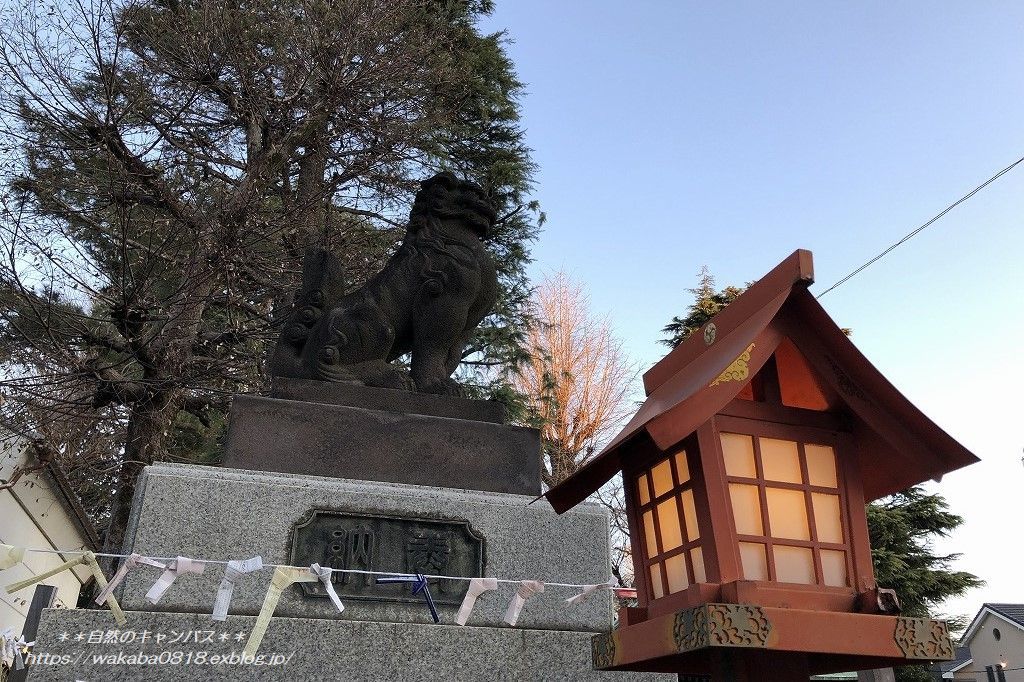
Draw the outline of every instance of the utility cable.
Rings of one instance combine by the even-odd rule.
[[[852,278],[919,233],[940,219],[949,212],[967,200],[1005,174],[1024,162],[1024,157],[1021,157],[963,196],[926,222],[912,231],[871,259],[851,272],[824,291],[815,297],[819,299]]]

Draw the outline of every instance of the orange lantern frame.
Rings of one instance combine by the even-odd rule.
[[[571,509],[618,472],[623,475],[639,606],[620,611],[618,630],[593,638],[594,667],[610,670],[672,671],[694,675],[730,675],[735,679],[764,679],[767,665],[773,679],[807,679],[812,674],[952,659],[953,648],[944,622],[900,617],[892,593],[875,585],[864,503],[976,462],[977,458],[912,406],[864,357],[806,289],[813,281],[812,253],[799,249],[643,375],[647,400],[622,431],[580,471],[545,494],[558,513]]]

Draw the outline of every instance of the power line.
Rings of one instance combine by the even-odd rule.
[[[996,180],[1023,162],[1024,157],[1021,157],[973,189],[926,222],[912,231],[871,259],[845,276],[823,292],[817,295],[818,299],[849,280],[922,231],[937,221],[953,209],[970,198]]]

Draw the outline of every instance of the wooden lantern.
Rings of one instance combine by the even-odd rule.
[[[944,622],[899,617],[897,595],[875,585],[864,503],[978,461],[974,456],[917,410],[868,362],[806,289],[813,280],[811,252],[798,250],[643,375],[647,400],[621,433],[582,470],[546,494],[558,513],[572,508],[618,472],[623,475],[639,607],[621,611],[618,630],[594,637],[594,664],[598,669],[660,671],[750,679],[805,679],[811,674],[951,659],[954,653]]]

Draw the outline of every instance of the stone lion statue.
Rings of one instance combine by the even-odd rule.
[[[495,263],[483,244],[497,216],[482,188],[448,173],[441,173],[422,182],[413,205],[403,243],[381,271],[356,290],[344,294],[343,271],[336,256],[322,249],[313,249],[305,255],[302,287],[278,340],[270,363],[272,375],[316,380],[361,382],[367,385],[408,389],[437,394],[460,395],[460,387],[451,377],[474,330],[492,308],[498,292]],[[411,352],[411,367],[408,374],[390,361]]]

